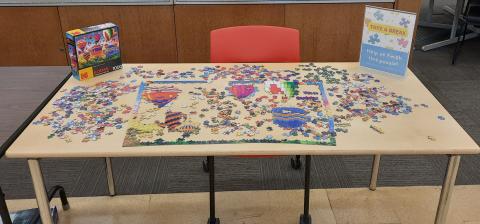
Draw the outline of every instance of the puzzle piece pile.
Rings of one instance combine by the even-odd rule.
[[[67,142],[71,142],[73,136],[80,135],[83,142],[95,141],[99,139],[104,135],[112,135],[114,129],[121,129],[126,121],[120,114],[129,114],[133,107],[127,105],[114,105],[120,96],[134,92],[137,87],[134,81],[126,83],[115,81],[104,81],[88,87],[82,86],[76,86],[69,90],[65,89],[61,90],[63,96],[53,101],[53,107],[52,111],[44,115],[42,115],[33,122],[34,125],[39,125],[48,126],[52,129],[47,138],[57,137],[63,139]]]

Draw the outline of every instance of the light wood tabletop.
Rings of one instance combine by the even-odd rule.
[[[9,148],[6,154],[8,158],[95,157],[193,156],[262,155],[351,155],[384,154],[480,154],[480,148],[410,70],[403,78],[360,67],[357,63],[279,63],[270,64],[126,64],[123,69],[82,82],[71,78]]]

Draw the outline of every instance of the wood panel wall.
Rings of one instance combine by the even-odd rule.
[[[411,12],[417,13],[417,16],[420,12],[420,8],[421,8],[422,1],[410,0],[396,0],[395,5],[395,9]]]
[[[74,29],[107,22],[112,22],[118,25],[120,29],[120,43],[123,61],[130,63],[177,62],[177,56],[175,30],[174,23],[173,6],[76,6],[74,7],[58,7],[62,29],[62,33]]]
[[[362,34],[365,4],[294,4],[290,5],[286,5],[285,17],[286,21],[285,26],[299,29],[301,34],[301,45],[302,61],[322,62],[345,61],[358,61]],[[372,5],[389,8],[393,8],[393,3],[381,3],[377,4],[369,4]]]
[[[224,27],[243,25],[265,25],[284,26],[300,29],[302,61],[357,61],[359,54],[364,8],[366,4],[357,3],[343,4],[280,4],[258,5],[186,5],[164,6],[87,6],[43,7],[0,7],[0,62],[0,66],[67,65],[64,41],[64,33],[72,29],[107,22],[119,24],[123,63],[129,63],[209,62],[209,35],[211,30]],[[398,0],[394,3],[369,3],[378,6],[416,12],[420,9],[421,0]]]
[[[400,10],[416,13],[417,15],[415,24],[414,37],[412,43],[411,51],[412,53],[415,47],[415,44],[417,28],[420,16],[419,17],[422,2],[421,1],[407,0],[397,0],[395,4],[395,9]],[[413,60],[413,55],[410,55],[409,62],[410,66]]]
[[[67,60],[64,50],[64,44],[63,39],[60,34],[61,28],[56,7],[0,7],[0,66],[15,66],[38,65],[65,65]]]

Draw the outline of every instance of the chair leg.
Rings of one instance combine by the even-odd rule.
[[[0,190],[0,216],[2,223],[7,224],[12,224],[12,223],[8,209],[6,203],[4,193],[3,194],[1,187]]]
[[[462,47],[465,40],[466,33],[467,33],[468,24],[466,21],[464,24],[463,31],[463,35],[458,37],[457,43],[453,54],[452,61],[452,65],[454,65],[456,61],[456,57],[457,58],[459,53],[460,53]]]
[[[210,215],[207,224],[220,224],[220,222],[219,218],[217,218],[215,213],[216,209],[215,202],[215,175],[214,158],[213,156],[209,156],[207,157],[209,172],[209,193]]]
[[[69,205],[68,199],[65,191],[63,187],[59,185],[56,185],[51,188],[47,195],[48,195],[48,199],[50,202],[58,191],[59,195],[59,196],[61,200],[63,210],[69,210],[70,206]]]
[[[300,217],[299,224],[310,224],[312,223],[312,219],[310,213],[310,192],[311,172],[311,155],[306,155],[305,158],[305,171],[304,192],[304,211],[302,215]]]
[[[291,167],[296,170],[298,170],[302,167],[302,163],[301,160],[300,155],[296,155],[295,158],[291,158]]]
[[[208,159],[203,161],[202,162],[203,171],[206,173],[209,173],[209,168]]]
[[[463,31],[462,40],[460,44],[460,47],[462,47],[466,38],[467,31],[468,29],[468,24],[469,26],[468,22],[465,22],[465,25]]]

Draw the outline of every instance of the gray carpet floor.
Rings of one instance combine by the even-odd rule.
[[[413,54],[413,70],[420,79],[471,136],[480,144],[480,39],[466,41],[456,66],[450,66],[450,58],[454,47],[447,47],[427,52],[416,50]],[[208,191],[208,175],[201,170],[201,158],[184,157],[182,158],[123,158],[113,159],[114,173],[118,194],[135,194]],[[2,104],[0,108],[0,142],[4,141],[41,101],[62,79],[68,69],[64,67],[43,67],[41,68],[0,68],[0,97]],[[217,171],[217,190],[222,191],[245,190],[288,189],[302,188],[304,172],[291,169],[288,156],[268,159],[255,159],[221,158],[216,159]],[[41,162],[47,186],[61,184],[67,189],[67,193],[72,196],[83,196],[106,195],[107,191],[103,159],[84,159],[52,160],[48,159]],[[386,156],[382,158],[379,185],[386,186],[438,185],[442,182],[447,160],[446,156]],[[364,187],[368,185],[372,159],[368,156],[331,156],[327,157],[314,157],[312,165],[312,188],[335,188]],[[32,198],[34,195],[26,161],[0,159],[0,184],[9,198]],[[457,179],[457,184],[480,184],[480,156],[464,156]],[[444,38],[448,35],[448,31],[420,28],[418,33],[417,46]],[[442,17],[438,19],[449,20]]]

